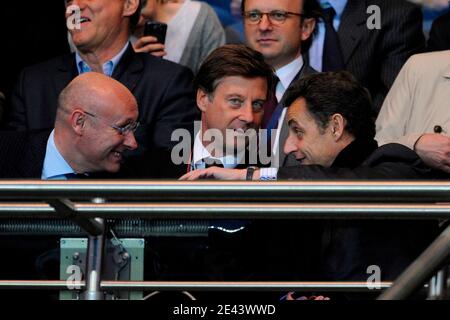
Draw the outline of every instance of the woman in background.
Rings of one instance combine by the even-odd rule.
[[[209,5],[202,2],[187,0],[144,0],[144,5],[138,26],[134,33],[135,39],[132,40],[135,51],[140,52],[146,52],[183,65],[188,67],[195,73],[203,61],[209,54],[212,50],[225,44],[225,33],[215,13]],[[168,26],[165,45],[158,43],[155,37],[143,35],[144,27],[146,21],[154,21],[166,23]]]

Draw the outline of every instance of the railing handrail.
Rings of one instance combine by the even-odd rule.
[[[312,201],[331,202],[340,201],[365,202],[381,200],[385,202],[415,202],[419,200],[423,202],[450,202],[450,182],[436,181],[274,181],[257,182],[201,181],[190,182],[180,181],[112,180],[104,181],[100,180],[60,181],[16,180],[0,180],[0,199],[47,199],[51,197],[77,199],[86,199],[97,197],[112,199],[126,199],[131,200],[144,199],[148,201],[256,201],[260,202],[297,201],[308,202]]]
[[[174,204],[162,203],[130,203],[111,203],[97,204],[73,203],[73,217],[84,218],[130,219],[138,218],[157,219],[267,219],[275,218],[280,219],[450,219],[450,204],[425,204],[421,203],[413,204],[371,204],[329,203],[325,204],[311,203],[271,203],[257,204],[215,203],[211,204],[203,203],[178,203]],[[64,215],[58,216],[55,209],[47,203],[0,203],[0,218],[12,218],[16,219],[25,218],[68,218]]]

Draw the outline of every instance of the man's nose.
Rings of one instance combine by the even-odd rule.
[[[254,115],[251,103],[248,103],[248,104],[241,108],[241,113],[239,118],[240,120],[245,122],[245,123],[249,124],[254,122]]]
[[[135,136],[133,132],[130,132],[125,135],[125,139],[124,144],[129,150],[133,150],[137,148],[138,146],[138,144],[136,140]]]
[[[73,0],[71,1],[67,1],[68,6],[69,5],[73,5],[78,6],[82,11],[86,6],[86,0]]]
[[[290,132],[288,137],[285,142],[283,150],[286,155],[288,155],[291,153],[298,151],[297,139],[292,132]]]
[[[271,22],[269,17],[268,14],[263,14],[260,21],[259,20],[258,26],[259,30],[263,31],[272,30],[273,26],[272,22]]]

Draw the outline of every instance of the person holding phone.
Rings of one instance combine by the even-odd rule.
[[[203,61],[209,54],[213,50],[225,44],[225,33],[215,13],[209,5],[202,2],[187,0],[143,0],[143,8],[140,19],[132,40],[134,48],[136,52],[146,52],[151,54],[180,64],[189,67],[193,72],[197,71]],[[165,36],[165,44],[158,40],[158,36],[164,39],[164,24],[167,24],[167,30]],[[152,24],[148,24],[149,20]]]

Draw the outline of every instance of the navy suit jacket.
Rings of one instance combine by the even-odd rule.
[[[351,220],[325,221],[323,230],[320,235],[309,233],[309,243],[320,243],[320,248],[316,248],[320,253],[315,270],[320,270],[322,280],[347,281],[364,281],[368,279],[367,268],[372,265],[380,266],[382,280],[394,280],[431,242],[437,234],[438,226],[437,221],[388,220],[384,221],[369,220],[365,221]],[[425,166],[415,152],[400,144],[386,144],[378,149],[375,140],[356,140],[340,152],[330,169],[317,165],[304,165],[280,168],[278,172],[278,179],[301,180],[382,180],[429,179],[431,175],[431,170]]]
[[[147,54],[135,53],[131,44],[114,70],[112,77],[122,83],[133,93],[137,100],[139,108],[139,120],[141,124],[136,133],[136,138],[139,145],[138,149],[131,153],[127,158],[141,158],[151,153],[153,159],[168,158],[172,147],[178,142],[171,142],[172,131],[179,128],[186,129],[192,134],[194,120],[199,119],[199,113],[195,103],[195,95],[192,80],[192,73],[189,69],[168,61]],[[13,93],[11,101],[11,108],[7,114],[7,126],[12,129],[19,130],[31,130],[53,128],[55,120],[58,96],[68,83],[78,75],[74,54],[68,54],[36,65],[23,70]],[[153,160],[153,167],[141,162],[138,166],[141,170],[136,172],[139,177],[153,177],[160,174],[162,169],[169,176],[173,166],[170,161],[161,161]],[[178,172],[172,175],[177,177]]]
[[[52,130],[49,129],[32,132],[20,132],[12,131],[0,132],[0,179],[41,179],[41,175],[46,151],[47,140]]]
[[[425,40],[422,29],[422,12],[420,7],[405,0],[348,0],[347,4],[342,15],[338,33],[344,60],[345,69],[353,74],[371,93],[374,103],[374,117],[378,112],[389,90],[406,60],[412,55],[421,52],[425,46]],[[381,29],[369,29],[367,25],[370,15],[366,11],[372,4],[380,8]]]

